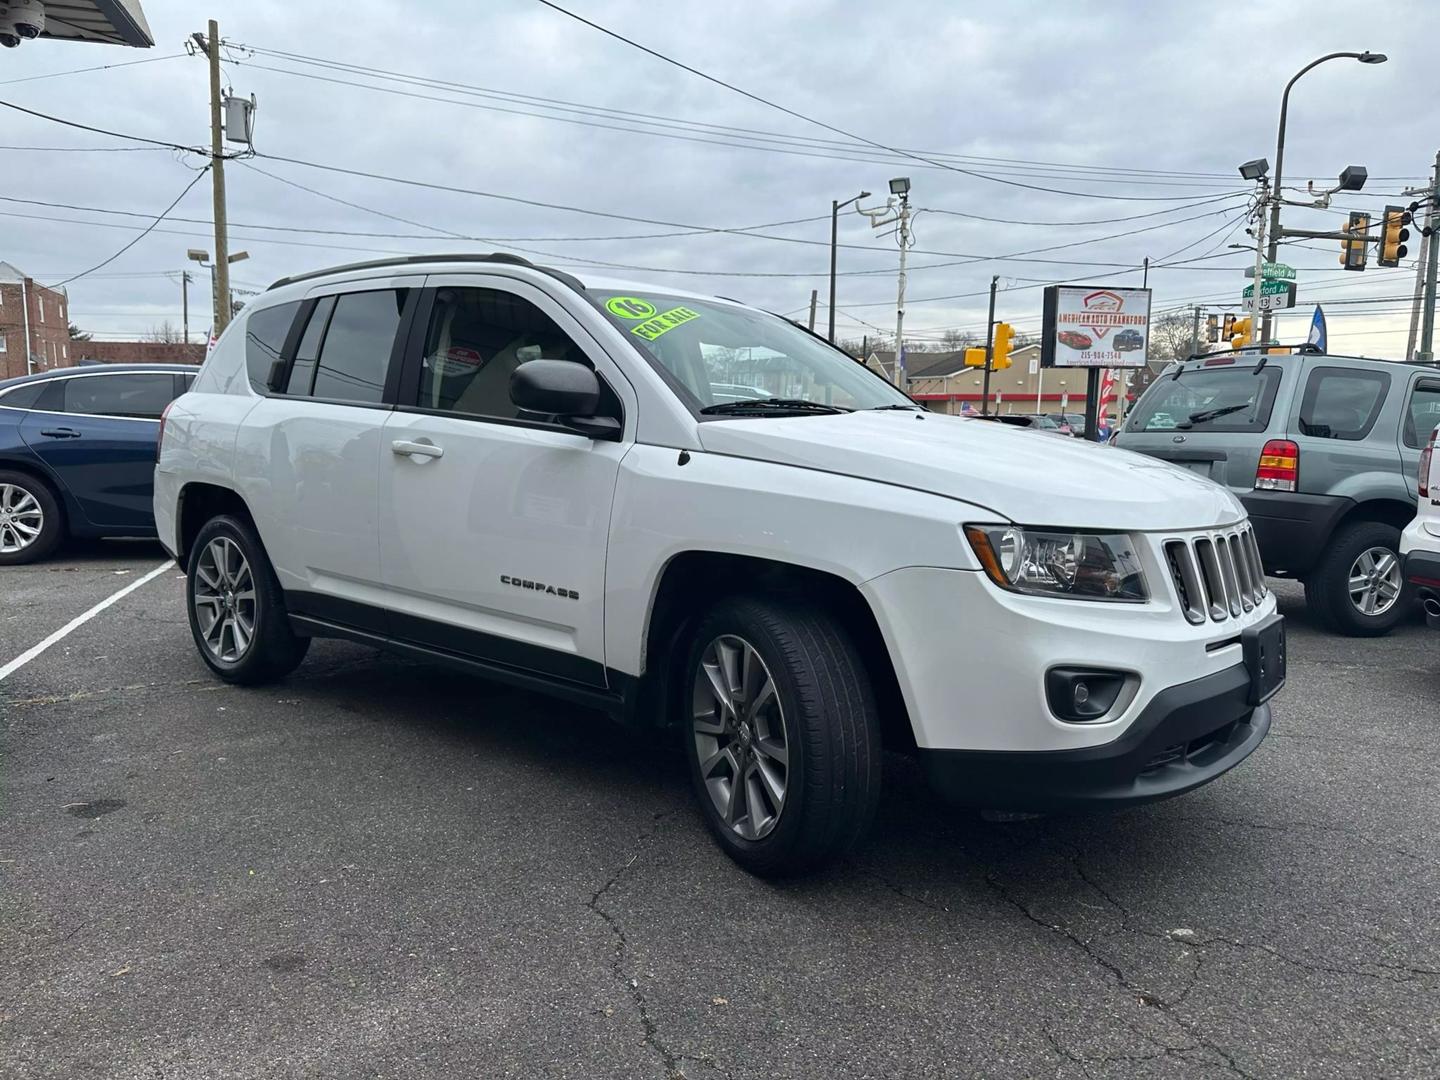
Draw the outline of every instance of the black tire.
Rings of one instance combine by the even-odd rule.
[[[1410,608],[1414,593],[1400,575],[1400,594],[1393,604],[1378,614],[1366,615],[1352,601],[1349,587],[1350,571],[1361,554],[1372,548],[1383,548],[1399,563],[1400,530],[1382,522],[1362,521],[1345,525],[1335,533],[1316,567],[1305,580],[1305,591],[1309,610],[1321,625],[1332,632],[1355,637],[1372,637],[1386,635],[1405,617]]]
[[[737,597],[721,601],[698,623],[679,683],[677,704],[693,785],[707,825],[720,847],[743,868],[762,877],[779,877],[812,870],[853,848],[868,829],[877,808],[881,781],[881,740],[877,709],[866,670],[852,642],[834,618],[807,602]],[[748,644],[763,662],[764,672],[773,681],[787,751],[783,800],[766,835],[748,839],[728,823],[702,773],[700,739],[693,724],[699,700],[696,681],[708,648],[723,640]],[[705,744],[707,753],[730,745],[742,759],[760,756],[762,720],[755,719],[753,743],[720,735]],[[722,764],[719,773],[734,776],[734,770]],[[766,725],[773,739],[774,712]],[[747,798],[746,815],[754,821]]]
[[[292,672],[305,657],[311,638],[294,634],[290,625],[282,592],[263,547],[251,524],[242,518],[223,514],[206,522],[193,542],[187,560],[186,604],[189,623],[198,652],[209,668],[227,682],[244,685],[257,685],[279,680]],[[202,627],[196,592],[207,588],[206,580],[215,580],[212,543],[233,544],[248,566],[251,589],[234,591],[237,597],[231,608],[213,607],[219,619],[228,610],[238,618],[242,610],[249,612],[252,631],[242,649],[232,629],[230,635],[231,649],[225,649],[226,631],[222,628],[218,633],[219,650],[206,640],[208,627]],[[239,594],[247,591],[253,593],[253,607],[242,609]]]
[[[32,563],[45,558],[52,553],[65,537],[66,529],[62,510],[58,500],[47,484],[26,473],[0,469],[0,487],[24,493],[38,507],[41,517],[39,535],[15,551],[0,551],[0,566]],[[0,530],[0,546],[15,546],[17,533],[7,528]],[[12,495],[12,506],[17,504],[19,496]],[[0,521],[4,518],[5,508],[0,506]],[[33,522],[33,517],[27,514],[26,524]]]

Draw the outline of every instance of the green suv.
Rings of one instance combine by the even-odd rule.
[[[1302,345],[1292,352],[1270,355],[1251,350],[1213,354],[1168,367],[1142,395],[1114,441],[1122,447],[1184,467],[1230,488],[1244,504],[1252,521],[1266,573],[1303,580],[1309,606],[1319,621],[1338,633],[1371,637],[1386,633],[1407,613],[1410,597],[1399,560],[1400,531],[1415,517],[1417,468],[1421,451],[1440,418],[1440,370],[1436,366],[1323,354]]]

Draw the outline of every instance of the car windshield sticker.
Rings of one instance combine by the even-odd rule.
[[[617,296],[612,298],[607,302],[606,307],[609,312],[617,317],[629,320],[648,319],[656,315],[656,308],[648,302],[640,298],[625,296]]]
[[[671,309],[633,328],[631,332],[649,341],[653,341],[667,332],[692,320],[700,317],[699,313],[683,306]]]

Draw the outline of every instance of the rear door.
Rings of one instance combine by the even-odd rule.
[[[1397,380],[1405,380],[1408,370],[1387,371],[1368,366],[1341,366],[1317,357],[1305,370],[1289,434],[1299,449],[1299,485],[1302,492],[1314,494],[1347,494],[1393,483],[1402,463],[1395,435],[1379,422]],[[1387,423],[1398,428],[1397,408],[1392,406]],[[1415,490],[1412,475],[1410,492],[1413,499]]]
[[[1416,497],[1420,454],[1436,427],[1440,425],[1440,377],[1415,371],[1410,377],[1406,393],[1398,436],[1402,467],[1410,495]]]
[[[379,573],[379,549],[376,531],[377,485],[382,429],[390,408],[398,365],[392,363],[424,277],[415,276],[326,285],[313,291],[289,336],[294,340],[275,375],[275,389],[268,389],[240,427],[234,457],[240,490],[248,496],[262,538],[292,612],[383,634],[385,620],[376,583]]]
[[[21,425],[21,436],[29,448],[54,472],[78,503],[89,523],[98,528],[139,529],[153,527],[152,490],[159,416],[179,391],[180,372],[102,372],[72,376],[51,383]]]
[[[1238,494],[1252,489],[1261,449],[1269,437],[1284,437],[1283,411],[1278,413],[1274,406],[1287,378],[1293,378],[1293,372],[1277,359],[1248,356],[1218,356],[1185,368],[1176,379],[1173,371],[1162,375],[1146,391],[1132,411],[1117,442],[1120,447],[1165,460],[1227,486]]]

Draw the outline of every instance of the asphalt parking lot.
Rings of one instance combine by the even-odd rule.
[[[777,885],[744,876],[711,844],[693,807],[681,756],[671,746],[628,734],[585,712],[345,643],[319,642],[297,674],[279,687],[237,690],[212,679],[195,654],[184,622],[181,577],[172,566],[0,681],[0,1077],[348,1077],[1433,1077],[1440,1074],[1440,773],[1432,740],[1440,691],[1440,640],[1416,621],[1380,642],[1326,638],[1310,627],[1296,586],[1278,584],[1291,632],[1291,671],[1270,738],[1242,768],[1189,797],[1111,817],[985,823],[934,800],[905,760],[890,761],[880,822],[867,848],[823,877]],[[85,610],[163,563],[157,546],[113,543],[72,551],[39,566],[0,569],[0,669]]]

